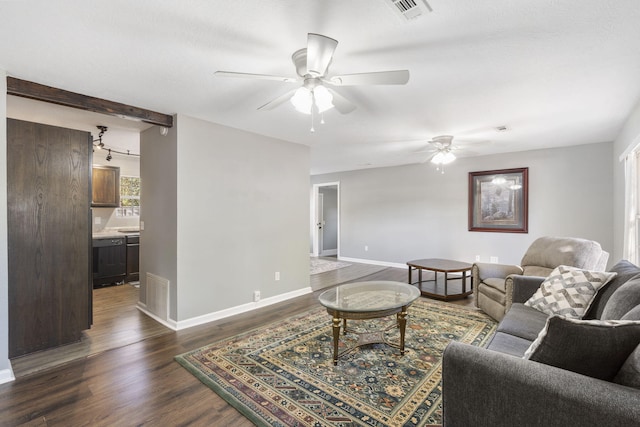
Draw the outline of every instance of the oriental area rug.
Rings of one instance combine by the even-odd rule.
[[[333,348],[331,319],[326,310],[320,306],[300,315],[277,322],[178,356],[175,360],[258,426],[432,426],[442,424],[441,393],[441,367],[442,353],[449,342],[453,340],[481,347],[485,347],[496,330],[496,322],[481,312],[451,304],[419,298],[409,307],[404,356],[399,356],[399,350],[383,344],[372,344],[357,348],[341,357],[337,366],[332,363]],[[367,331],[383,329],[395,320],[395,315],[384,319],[348,321],[348,334],[341,336],[341,347],[351,346],[357,342],[357,336],[350,331]],[[399,331],[394,327],[386,331],[388,341],[399,343]]]

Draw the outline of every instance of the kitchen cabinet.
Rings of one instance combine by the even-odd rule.
[[[97,207],[120,207],[120,167],[102,166],[93,166],[92,173],[92,206]]]
[[[7,119],[7,155],[8,291],[9,357],[12,358],[80,340],[83,330],[90,328],[92,299],[90,258],[91,238],[90,185],[92,136],[87,132],[11,119]]]

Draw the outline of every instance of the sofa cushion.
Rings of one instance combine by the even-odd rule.
[[[640,303],[640,275],[631,279],[618,288],[611,296],[608,300],[602,313],[601,320],[619,320],[632,309]]]
[[[535,340],[541,331],[545,326],[548,315],[537,310],[520,303],[512,304],[510,309],[499,325],[497,331],[502,332],[522,338],[531,342]]]
[[[586,319],[600,319],[608,300],[619,287],[635,276],[640,274],[640,268],[627,260],[621,260],[607,271],[618,273],[615,277],[599,290],[588,312],[583,318]]]
[[[536,276],[547,277],[553,270],[553,268],[550,268],[538,266],[524,266],[522,275],[527,276]]]
[[[621,319],[622,320],[636,320],[640,321],[640,305],[638,305],[624,315]]]
[[[607,272],[591,271],[569,266],[562,265],[555,268],[552,272],[543,282],[538,290],[530,299],[526,301],[525,305],[536,309],[549,315],[560,315],[577,319],[582,318],[587,311],[598,290],[614,277],[617,273]]]
[[[632,321],[610,321],[569,319],[558,316],[551,316],[537,338],[525,353],[524,358],[607,381],[612,381],[628,357],[640,343],[640,322]]]
[[[489,350],[495,351],[517,357],[522,357],[531,344],[531,341],[505,333],[500,332],[496,332],[487,348]]]
[[[640,345],[638,345],[632,353],[628,357],[621,368],[613,379],[613,382],[630,387],[640,388]]]

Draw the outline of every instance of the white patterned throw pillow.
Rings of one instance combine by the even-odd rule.
[[[568,318],[581,319],[586,313],[598,290],[617,275],[613,272],[589,271],[574,267],[561,265],[553,270],[530,299],[526,301],[525,305],[547,314],[564,316]]]

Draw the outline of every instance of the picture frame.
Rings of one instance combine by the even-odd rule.
[[[469,226],[469,231],[488,232],[528,233],[528,167],[474,172],[469,172],[469,212],[468,216]]]

